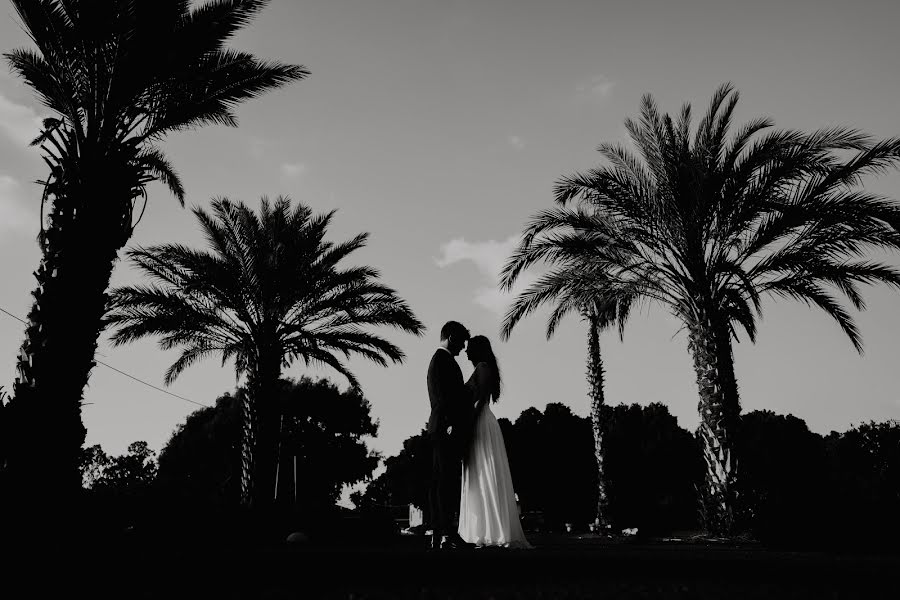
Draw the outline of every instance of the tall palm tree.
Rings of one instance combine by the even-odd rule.
[[[155,283],[113,289],[108,323],[116,329],[111,341],[117,345],[152,336],[159,336],[161,349],[183,348],[180,356],[167,370],[164,381],[169,385],[185,368],[210,355],[220,355],[223,362],[233,358],[238,375],[246,377],[246,392],[243,396],[242,502],[249,507],[263,499],[258,482],[270,479],[267,461],[257,459],[258,409],[276,401],[282,369],[297,360],[328,366],[345,376],[353,387],[358,381],[337,355],[349,358],[353,353],[386,367],[387,361],[402,362],[405,354],[394,344],[369,331],[371,327],[389,326],[420,336],[424,327],[394,290],[378,282],[379,272],[368,266],[339,268],[338,263],[367,242],[365,233],[337,245],[324,239],[334,212],[316,216],[302,203],[292,210],[288,199],[280,196],[272,206],[264,197],[258,216],[245,205],[220,198],[213,202],[213,215],[199,208],[194,210],[209,244],[209,251],[194,250],[181,245],[169,244],[128,251],[129,258]]]
[[[850,314],[835,295],[843,295],[856,310],[865,308],[859,285],[883,283],[900,288],[900,272],[870,252],[900,249],[900,206],[897,202],[859,189],[863,178],[900,164],[900,137],[877,142],[855,130],[834,128],[808,133],[774,130],[770,119],[751,120],[728,139],[738,95],[728,83],[715,92],[707,112],[692,135],[690,104],[684,106],[676,119],[659,112],[651,95],[643,97],[640,120],[624,122],[636,151],[609,143],[598,148],[608,164],[558,180],[554,197],[568,219],[590,218],[589,234],[582,234],[564,250],[582,257],[600,275],[587,296],[603,303],[646,299],[668,307],[685,325],[699,390],[700,436],[708,469],[702,492],[705,528],[713,534],[728,535],[735,531],[735,484],[737,469],[733,438],[740,406],[731,345],[741,327],[754,342],[762,296],[791,298],[820,308],[835,321],[861,353],[861,337]],[[562,218],[548,218],[533,225],[504,274],[506,283],[545,253],[550,239],[573,231]],[[579,209],[566,207],[577,199]]]
[[[250,54],[227,49],[224,44],[266,5],[266,0],[220,0],[193,8],[186,0],[11,0],[36,49],[18,49],[4,55],[13,69],[52,113],[35,142],[49,168],[41,204],[50,207],[39,238],[43,258],[35,274],[38,283],[18,361],[18,377],[13,389],[6,474],[10,488],[33,499],[44,497],[60,504],[81,486],[77,460],[86,435],[81,419],[82,394],[90,374],[107,300],[105,293],[119,250],[126,244],[142,214],[148,182],[162,181],[183,205],[185,192],[175,170],[155,144],[170,133],[209,124],[237,125],[233,109],[242,102],[309,74],[304,68],[259,60]]]
[[[566,223],[574,228],[573,235],[556,236],[535,244],[541,248],[540,260],[553,266],[552,270],[541,277],[520,294],[509,309],[501,326],[501,338],[507,341],[518,322],[545,304],[556,304],[547,321],[546,336],[550,340],[564,315],[577,312],[588,325],[587,356],[587,381],[591,407],[590,411],[597,471],[597,502],[594,521],[602,531],[608,531],[610,524],[607,480],[604,467],[605,448],[602,409],[605,404],[604,379],[605,375],[599,339],[601,332],[617,323],[621,338],[630,307],[630,302],[613,302],[605,304],[592,297],[598,273],[593,272],[591,264],[578,255],[566,251],[571,244],[579,246],[585,241],[576,236],[592,233],[584,227],[591,220],[588,215],[576,215]],[[508,261],[501,275],[501,286],[509,290],[522,272],[515,267],[522,258],[520,249]],[[534,235],[531,229],[535,226],[543,226],[547,219],[570,216],[559,211],[543,211],[526,231],[524,238]],[[530,242],[527,247],[534,252]]]

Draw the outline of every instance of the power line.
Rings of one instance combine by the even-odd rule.
[[[105,362],[97,360],[97,363],[121,374],[129,378],[155,390],[190,403],[203,407],[210,407],[208,405],[189,399],[154,385],[143,380],[117,368],[112,366]],[[26,321],[4,309],[5,308],[0,307],[0,311],[24,324],[28,324]]]
[[[15,315],[7,311],[1,307],[0,306],[0,311],[1,311],[7,315],[27,325],[27,322]]]
[[[121,374],[147,386],[153,389],[202,407],[208,407],[208,405],[200,403],[165,390],[142,380],[102,361],[97,360],[97,363],[107,367]]]

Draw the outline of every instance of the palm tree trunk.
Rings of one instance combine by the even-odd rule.
[[[104,176],[102,186],[79,185],[54,201],[46,231],[41,240],[42,260],[35,274],[37,286],[17,364],[17,376],[7,414],[9,439],[4,474],[5,482],[25,508],[39,510],[42,505],[53,504],[53,512],[72,504],[82,487],[79,460],[86,433],[81,416],[83,392],[95,363],[94,358],[107,304],[106,290],[119,252],[131,234],[130,206],[114,204],[119,186]],[[103,190],[102,194],[85,193],[93,189]]]
[[[724,321],[715,311],[709,310],[689,326],[689,349],[693,358],[700,399],[698,407],[700,419],[698,432],[706,466],[705,484],[700,491],[701,515],[704,528],[710,535],[729,536],[735,534],[737,460],[734,451],[734,443],[740,412],[739,398],[734,368],[730,333]]]
[[[257,438],[258,423],[254,390],[255,386],[248,381],[248,388],[241,397],[242,428],[241,445],[241,505],[247,508],[253,508],[256,495],[255,482]]]
[[[597,466],[597,492],[596,523],[601,531],[607,531],[610,526],[608,511],[609,507],[604,466],[604,453],[602,413],[602,409],[605,403],[604,394],[604,371],[599,342],[599,320],[593,312],[588,315],[589,328],[588,343],[587,376],[589,384],[589,392],[591,403],[591,422],[593,431],[595,459]]]
[[[257,508],[268,503],[269,493],[272,488],[268,486],[270,461],[266,459],[268,455],[263,443],[266,430],[262,425],[260,410],[263,405],[274,406],[280,375],[280,355],[277,359],[267,355],[257,359],[257,364],[248,372],[247,391],[242,396],[241,402],[242,410],[241,481],[241,504],[247,508]]]
[[[7,395],[4,389],[0,387],[0,490],[3,490],[2,479],[6,467],[8,447],[9,443],[10,433],[8,425],[9,417],[9,412],[7,409]]]

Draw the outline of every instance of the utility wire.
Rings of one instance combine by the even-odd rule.
[[[121,374],[129,378],[153,389],[168,395],[202,407],[207,407],[210,406],[184,397],[154,385],[143,380],[117,368],[110,365],[105,362],[97,360],[97,363]],[[26,321],[4,309],[5,308],[0,307],[0,311],[24,324],[28,324]]]

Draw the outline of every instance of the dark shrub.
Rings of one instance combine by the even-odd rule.
[[[678,426],[677,421],[663,404],[653,403],[645,407],[636,404],[604,407],[606,458],[605,466],[608,482],[611,515],[615,531],[630,527],[637,527],[641,535],[655,535],[696,527],[696,497],[694,485],[701,480],[704,472],[696,442],[690,433]]]
[[[825,439],[829,470],[827,495],[828,513],[823,520],[823,527],[828,533],[830,543],[838,547],[866,551],[897,551],[897,540],[900,535],[900,424],[896,420],[886,422],[864,424],[840,434],[833,432]]]
[[[739,469],[739,500],[744,524],[756,538],[765,543],[776,546],[807,546],[821,543],[826,514],[828,510],[827,467],[823,437],[810,431],[804,421],[791,415],[778,415],[771,411],[753,411],[742,416],[736,446]]]

